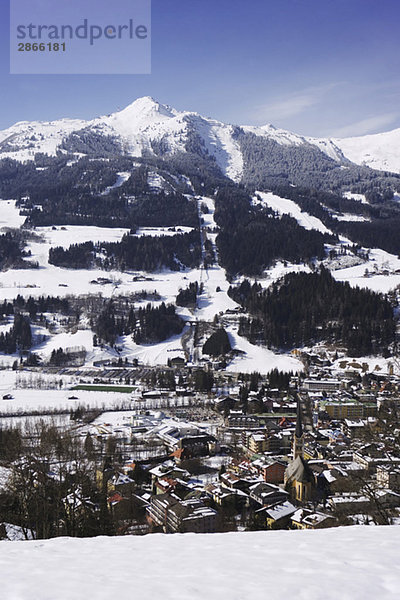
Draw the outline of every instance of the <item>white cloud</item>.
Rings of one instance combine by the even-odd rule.
[[[264,123],[276,121],[282,119],[286,119],[300,114],[323,101],[326,94],[339,84],[337,83],[331,83],[326,85],[317,87],[312,87],[292,93],[268,103],[257,106],[253,114],[257,119]]]
[[[333,137],[347,137],[364,135],[370,133],[374,133],[388,126],[392,123],[399,117],[399,113],[388,113],[386,114],[367,118],[337,129],[330,135]]]

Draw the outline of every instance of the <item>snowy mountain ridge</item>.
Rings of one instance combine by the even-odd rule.
[[[340,139],[334,138],[327,139],[303,136],[270,125],[238,127],[209,118],[204,117],[195,112],[178,110],[158,102],[150,97],[143,97],[136,100],[122,110],[87,121],[78,119],[64,119],[48,122],[32,122],[22,121],[0,132],[0,159],[9,158],[24,162],[34,159],[35,153],[43,153],[50,156],[55,156],[59,150],[63,153],[62,144],[71,134],[84,131],[102,136],[108,136],[118,142],[123,153],[133,156],[141,156],[144,152],[156,154],[155,145],[162,144],[164,153],[185,152],[187,143],[191,135],[196,135],[210,155],[214,157],[224,174],[237,182],[241,179],[243,171],[243,154],[237,138],[238,130],[272,141],[284,146],[315,147],[337,163],[344,165],[350,162],[360,165],[365,165],[375,169],[400,173],[400,155],[398,151],[400,140],[400,129],[367,136]]]

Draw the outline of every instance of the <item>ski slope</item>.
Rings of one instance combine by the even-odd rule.
[[[301,226],[309,230],[314,229],[322,233],[332,233],[322,222],[321,220],[314,216],[310,215],[306,212],[303,212],[299,206],[294,201],[277,196],[271,192],[261,192],[257,191],[254,199],[253,200],[254,203],[259,203],[257,196],[261,197],[261,203],[267,206],[280,214],[286,214],[294,218],[299,224]]]
[[[252,344],[245,338],[241,336],[237,333],[237,326],[226,327],[232,348],[239,351],[241,353],[230,362],[225,371],[236,372],[251,373],[255,371],[265,375],[274,369],[285,372],[291,372],[295,373],[303,370],[304,366],[299,360],[288,354],[277,354],[265,347]]]

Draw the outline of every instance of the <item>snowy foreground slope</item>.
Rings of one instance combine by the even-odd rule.
[[[294,598],[298,600],[354,600],[391,599],[399,597],[400,577],[397,560],[400,535],[398,527],[348,527],[319,531],[287,531],[194,535],[168,535],[156,534],[143,537],[92,538],[82,539],[60,538],[46,541],[0,542],[0,571],[2,582],[2,598],[9,600],[79,600],[93,597],[97,600],[145,598],[169,600],[175,599],[240,600],[247,598],[254,600]]]

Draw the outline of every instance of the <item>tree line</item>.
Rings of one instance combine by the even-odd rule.
[[[188,233],[166,236],[142,236],[138,237],[128,234],[124,235],[120,242],[103,242],[99,243],[87,242],[79,244],[72,244],[68,248],[54,247],[49,249],[49,263],[60,267],[77,269],[81,268],[88,269],[96,267],[106,270],[118,270],[123,271],[127,269],[148,271],[150,272],[168,268],[175,271],[185,267],[192,268],[199,266],[201,258],[200,236],[198,230],[194,230]]]

